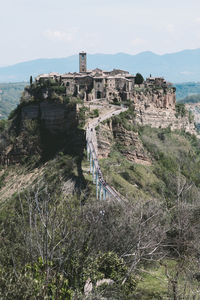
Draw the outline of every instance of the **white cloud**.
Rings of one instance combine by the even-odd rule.
[[[72,28],[68,30],[47,30],[44,32],[44,36],[50,40],[55,41],[72,42],[74,39],[77,32],[77,28]]]
[[[140,38],[137,38],[131,41],[131,43],[132,46],[140,46],[145,44],[147,42],[145,40]]]
[[[169,33],[173,33],[175,30],[175,28],[173,24],[168,24],[166,27],[167,32]]]
[[[195,23],[196,23],[200,24],[200,17],[199,17],[195,19]]]

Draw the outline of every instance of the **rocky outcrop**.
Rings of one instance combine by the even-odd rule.
[[[157,88],[151,87],[153,88],[148,88],[136,89],[133,94],[133,99],[135,106],[139,108],[143,107],[146,109],[152,106],[156,108],[163,109],[175,109],[176,99],[176,97],[175,88],[171,87],[165,88]]]
[[[196,130],[195,127],[194,122],[190,120],[188,113],[187,112],[185,116],[177,116],[176,111],[169,109],[168,110],[155,108],[154,106],[151,106],[146,109],[142,109],[136,110],[136,120],[139,124],[144,125],[148,125],[155,128],[165,128],[170,127],[172,131],[173,130],[183,130],[192,134],[196,134]]]
[[[126,130],[121,124],[116,124],[110,118],[110,122],[104,124],[100,124],[97,131],[98,151],[98,158],[107,158],[111,151],[113,146],[117,147],[118,150],[129,160],[134,162],[143,164],[148,165],[152,163],[147,153],[143,147],[142,143],[138,136],[138,133],[136,132]]]
[[[178,115],[176,111],[176,97],[174,88],[162,89],[145,89],[142,91],[136,91],[134,97],[134,101],[136,117],[136,122],[142,125],[148,125],[155,128],[165,128],[169,127],[173,130],[183,130],[192,134],[196,134],[195,123],[189,118],[189,114],[186,110],[185,116]]]
[[[28,161],[30,156],[31,157],[35,156],[35,160],[45,159],[49,156],[53,156],[60,149],[68,149],[67,151],[76,151],[74,150],[69,150],[76,147],[76,143],[83,145],[82,144],[79,139],[78,132],[81,136],[80,139],[84,138],[84,132],[83,134],[77,131],[78,121],[76,115],[76,104],[65,104],[47,101],[41,101],[43,102],[28,103],[19,105],[13,117],[10,131],[13,136],[6,137],[3,148],[1,152],[0,159],[1,164],[5,164],[7,165],[24,161]]]

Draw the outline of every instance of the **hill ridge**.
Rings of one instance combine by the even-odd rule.
[[[146,77],[151,73],[156,76],[162,76],[173,82],[179,82],[196,81],[200,80],[200,49],[187,49],[175,53],[157,54],[150,51],[145,51],[134,55],[125,53],[107,54],[98,53],[94,54],[88,54],[88,68],[93,69],[97,67],[107,70],[115,68],[125,69],[131,73],[141,72]],[[78,64],[77,55],[73,55],[63,58],[40,58],[33,60],[23,62],[8,66],[0,67],[0,82],[11,82],[28,81],[30,76],[36,76],[41,73],[48,73],[52,71],[61,73],[78,71]]]

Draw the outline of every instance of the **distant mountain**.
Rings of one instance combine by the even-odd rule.
[[[196,94],[188,96],[187,96],[177,102],[188,104],[193,104],[200,103],[200,94]]]
[[[105,70],[109,70],[115,68],[125,69],[134,74],[138,72],[142,73],[146,78],[150,73],[154,76],[163,76],[168,80],[172,82],[200,81],[200,49],[194,50],[185,50],[180,52],[162,55],[158,55],[151,52],[145,52],[135,55],[131,55],[123,53],[113,54],[88,54],[88,69],[93,69],[97,67]],[[0,67],[0,82],[11,82],[28,81],[30,76],[37,76],[38,74],[51,72],[53,71],[61,73],[78,71],[78,54],[64,58],[50,59],[39,59],[20,63],[5,67]]]
[[[185,97],[189,97],[193,98],[197,95],[200,94],[200,82],[187,82],[183,83],[179,83],[175,84],[176,90],[176,98],[179,102],[179,100],[183,100]]]

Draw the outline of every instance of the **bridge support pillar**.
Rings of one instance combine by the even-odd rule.
[[[102,198],[102,185],[100,181],[99,183],[99,199],[101,202]]]
[[[93,159],[92,166],[92,170],[93,182],[95,185],[96,181],[96,175],[95,177],[96,169],[94,164],[94,160]]]
[[[87,158],[88,162],[90,158],[90,154],[89,145],[87,141]]]
[[[97,171],[96,173],[96,198],[98,201],[99,195],[98,196],[99,192],[98,194],[99,191],[99,179]]]
[[[90,150],[90,172],[92,175],[92,152]]]
[[[105,188],[103,188],[103,200],[106,200],[107,192]]]

